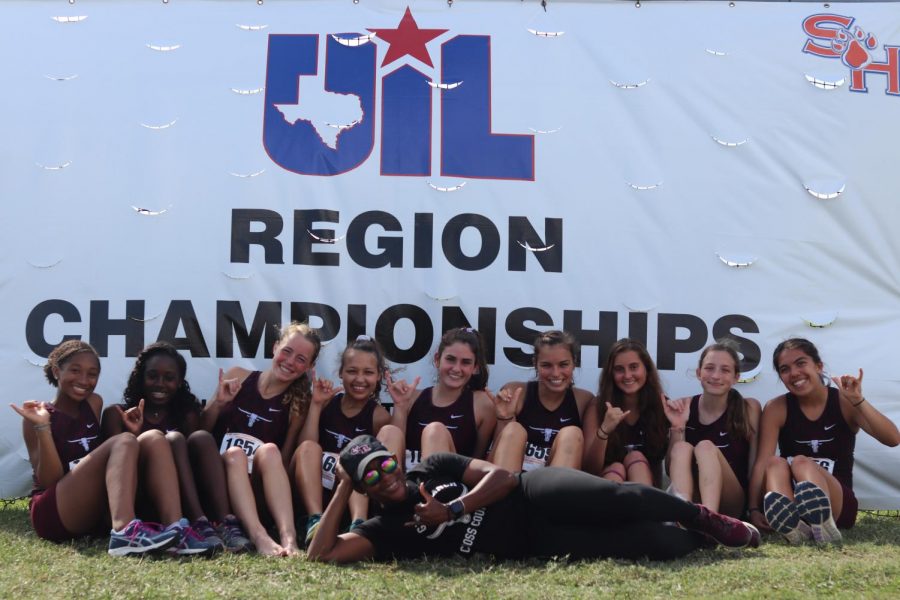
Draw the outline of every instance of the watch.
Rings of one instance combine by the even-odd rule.
[[[466,513],[464,502],[458,498],[448,505],[448,510],[450,515],[453,519],[457,519]]]

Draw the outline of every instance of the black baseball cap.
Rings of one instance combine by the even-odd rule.
[[[394,455],[374,436],[366,434],[355,437],[340,453],[340,465],[348,474],[355,485],[359,484],[363,479],[367,465],[372,459],[380,457],[390,457]]]

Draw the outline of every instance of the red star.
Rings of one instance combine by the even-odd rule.
[[[449,30],[446,29],[419,29],[408,6],[406,11],[397,29],[375,29],[369,28],[368,31],[372,32],[390,44],[389,48],[382,63],[382,67],[408,54],[433,68],[433,65],[425,44]]]

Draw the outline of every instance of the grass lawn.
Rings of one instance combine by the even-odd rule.
[[[639,598],[680,596],[703,597],[786,597],[807,598],[818,596],[900,598],[900,517],[862,515],[855,529],[846,534],[843,548],[790,547],[772,536],[765,537],[761,549],[728,551],[722,549],[698,551],[687,559],[667,563],[606,561],[580,563],[532,561],[494,563],[486,559],[462,560],[427,560],[382,564],[368,563],[346,567],[312,564],[303,559],[266,559],[253,555],[228,555],[194,560],[113,558],[106,555],[106,540],[83,541],[60,546],[37,539],[29,524],[25,501],[19,500],[0,509],[0,598],[217,598],[222,597],[266,599],[286,597],[401,598],[568,598],[609,596]]]

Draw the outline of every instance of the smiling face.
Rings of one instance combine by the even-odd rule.
[[[275,344],[272,362],[271,371],[276,379],[285,383],[291,383],[301,377],[314,363],[316,348],[314,344],[300,333],[295,333]]]
[[[535,358],[537,376],[541,386],[549,391],[557,393],[565,392],[568,387],[572,384],[575,367],[575,360],[567,345],[558,344],[541,346]]]
[[[386,459],[382,456],[371,460],[365,470],[367,474],[372,471],[380,471],[380,477],[376,484],[370,486],[363,483],[359,483],[359,490],[370,498],[383,505],[396,504],[405,501],[407,493],[405,476],[402,469],[398,467],[392,473],[387,473],[381,468]],[[392,460],[397,461],[396,456]]]
[[[469,345],[463,342],[456,342],[445,347],[441,354],[434,356],[438,373],[438,383],[444,387],[453,390],[461,390],[467,385],[476,369],[476,357]]]
[[[620,353],[615,357],[613,365],[613,380],[615,384],[625,396],[634,396],[642,389],[646,382],[647,378],[647,371],[637,352],[629,350]]]
[[[822,363],[816,363],[812,357],[798,348],[789,348],[784,350],[778,355],[776,360],[778,373],[786,388],[796,396],[808,396],[817,392],[824,388],[821,376],[823,368]]]
[[[145,365],[142,383],[145,402],[161,405],[169,404],[182,382],[178,366],[175,360],[170,355],[158,354],[149,358]]]
[[[726,395],[737,382],[738,376],[737,367],[732,356],[727,352],[719,350],[708,351],[696,373],[704,392],[709,395],[718,396]]]
[[[58,394],[77,402],[83,401],[90,397],[98,382],[100,371],[100,365],[96,356],[89,352],[77,352],[69,357],[62,365],[53,368],[53,374],[58,381]]]
[[[350,349],[345,352],[343,359],[343,366],[339,373],[346,395],[356,400],[364,401],[375,395],[381,376],[376,355],[372,353],[363,351]]]

